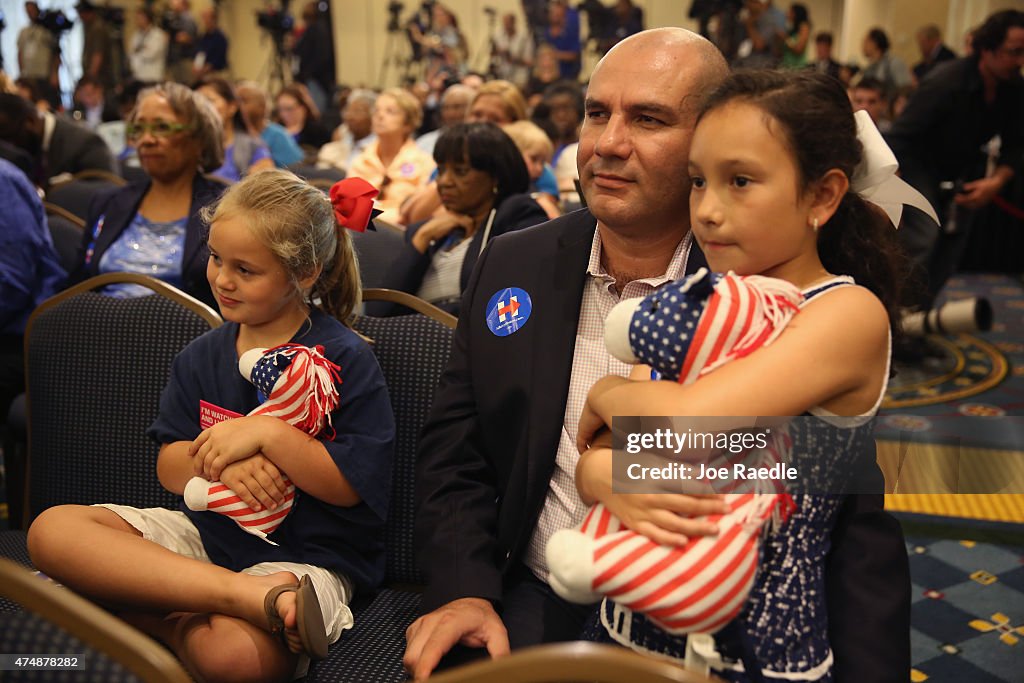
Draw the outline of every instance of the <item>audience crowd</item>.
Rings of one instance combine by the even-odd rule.
[[[212,7],[193,17],[188,0],[170,0],[166,15],[158,16],[146,5],[130,13],[135,30],[120,43],[104,12],[88,0],[76,5],[85,30],[81,77],[74,90],[73,106],[65,110],[56,91],[58,61],[52,34],[41,24],[38,4],[24,3],[30,23],[18,36],[17,80],[0,78],[0,195],[5,205],[0,270],[0,424],[12,399],[24,389],[20,372],[22,336],[30,310],[63,287],[96,274],[121,270],[154,275],[214,306],[206,271],[208,255],[201,215],[231,185],[265,169],[288,168],[311,179],[319,172],[362,178],[378,189],[379,226],[404,232],[404,250],[382,280],[457,314],[460,301],[489,242],[498,236],[540,224],[584,207],[577,164],[581,127],[589,115],[582,55],[589,48],[601,54],[644,28],[642,12],[628,0],[613,4],[581,3],[589,30],[581,26],[581,12],[564,0],[552,0],[541,13],[524,1],[527,19],[508,13],[494,22],[485,73],[470,70],[469,44],[456,15],[441,3],[432,3],[406,26],[418,70],[402,88],[352,88],[335,82],[331,29],[312,2],[300,10],[304,29],[292,43],[300,67],[290,81],[271,91],[255,81],[232,81],[227,41]],[[733,67],[814,71],[843,84],[854,110],[865,110],[898,156],[904,178],[932,201],[943,224],[937,227],[908,210],[898,235],[925,287],[904,304],[927,307],[956,268],[971,230],[994,204],[1020,205],[1024,159],[1024,12],[998,11],[974,32],[969,52],[960,56],[946,45],[936,25],[921,26],[915,34],[921,60],[910,66],[893,54],[887,30],[874,26],[862,38],[863,65],[845,65],[833,56],[833,33],[817,30],[805,4],[750,0],[733,3],[692,3],[705,35]],[[75,264],[59,264],[40,199],[69,176],[90,169],[129,179],[95,195],[88,210]],[[106,292],[114,296],[134,296],[130,286]]]

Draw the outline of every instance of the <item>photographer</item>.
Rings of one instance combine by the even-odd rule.
[[[582,45],[580,39],[579,13],[574,9],[570,9],[566,0],[553,0],[548,6],[548,25],[545,31],[544,41],[555,48],[561,78],[573,80],[578,78],[581,68],[581,57]]]
[[[177,82],[191,85],[193,78],[192,68],[195,54],[195,46],[198,36],[198,27],[189,10],[189,0],[171,0],[168,9],[163,18],[163,28],[168,34],[170,41],[167,53],[167,74],[168,78]]]
[[[466,59],[468,55],[468,46],[465,38],[459,28],[457,18],[451,10],[437,2],[424,2],[419,14],[429,10],[430,21],[424,30],[422,18],[416,19],[409,24],[410,37],[414,43],[419,46],[421,54],[426,61],[424,80],[430,82],[440,74],[447,76],[461,77],[466,71]]]
[[[136,30],[132,38],[131,49],[129,56],[129,61],[132,73],[136,80],[145,83],[156,83],[164,80],[169,40],[167,34],[154,24],[154,16],[152,10],[141,6],[136,11]]]
[[[82,58],[83,75],[97,79],[102,85],[105,91],[112,92],[116,86],[115,75],[114,48],[109,27],[94,4],[88,0],[80,0],[75,8],[83,23],[84,35]]]
[[[516,23],[516,15],[510,12],[502,15],[502,25],[495,33],[492,39],[492,69],[495,77],[512,82],[520,88],[524,88],[530,76],[530,70],[533,65],[534,46],[532,36],[528,30],[518,31]],[[490,8],[485,8],[485,12],[494,11]]]
[[[193,76],[197,81],[207,77],[227,77],[228,63],[227,59],[228,47],[228,39],[218,25],[217,10],[213,7],[208,7],[200,12],[200,17],[204,30],[196,45],[196,54],[193,66]]]
[[[56,86],[58,61],[56,57],[57,38],[40,21],[40,10],[36,2],[25,2],[25,10],[30,23],[20,31],[17,40],[18,62],[20,77],[48,83],[52,86]]]
[[[335,63],[332,34],[326,15],[318,10],[317,2],[309,2],[303,7],[302,16],[305,27],[295,45],[293,53],[297,61],[296,80],[306,86],[313,101],[319,110],[325,111],[332,96],[335,80]]]

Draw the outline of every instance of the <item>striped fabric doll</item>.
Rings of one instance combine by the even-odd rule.
[[[625,527],[601,502],[592,507],[578,529],[559,530],[549,541],[546,552],[551,587],[565,599],[587,605],[605,597],[628,609],[645,614],[670,634],[714,633],[738,615],[753,585],[758,555],[758,538],[769,519],[785,520],[794,504],[786,493],[725,493],[730,512],[706,518],[719,525],[720,534],[692,539],[684,546],[663,546]],[[715,274],[703,269],[685,279],[668,285],[645,298],[625,301],[615,307],[606,322],[606,345],[612,355],[627,363],[646,363],[668,380],[690,383],[730,361],[746,355],[775,339],[798,309],[803,294],[791,284],[774,278]],[[766,450],[753,453],[754,457],[784,458],[787,446],[785,430],[775,430]],[[712,465],[728,464],[727,456]]]
[[[257,387],[262,403],[248,414],[278,417],[314,437],[327,430],[329,440],[334,438],[330,416],[340,402],[337,385],[341,383],[337,365],[324,357],[322,347],[311,348],[298,344],[285,344],[270,349],[252,348],[239,358],[239,372]],[[295,487],[285,473],[286,497],[276,509],[253,510],[220,481],[210,482],[200,477],[193,477],[186,485],[184,495],[186,506],[193,511],[209,510],[231,516],[242,529],[272,543],[267,537],[282,523],[292,508],[296,491]]]

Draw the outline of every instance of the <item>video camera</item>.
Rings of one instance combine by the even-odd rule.
[[[387,9],[389,13],[389,19],[387,27],[388,31],[393,33],[401,31],[400,15],[404,8],[403,3],[395,1],[393,1],[388,4]]]
[[[291,30],[294,25],[294,18],[289,14],[275,10],[264,10],[256,12],[258,26],[268,31],[273,34],[284,34]]]
[[[100,17],[109,25],[119,29],[123,29],[125,25],[125,12],[123,8],[105,6],[107,7],[97,7],[97,11]]]
[[[63,33],[71,29],[75,23],[60,10],[46,9],[48,10],[40,10],[36,23],[49,31],[54,36],[59,38]]]
[[[280,8],[270,8],[256,12],[257,25],[267,31],[274,38],[275,42],[279,42],[283,41],[284,36],[292,30],[294,26],[294,19],[289,12],[290,0],[281,0]]]

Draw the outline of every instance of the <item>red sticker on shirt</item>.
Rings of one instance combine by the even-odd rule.
[[[217,406],[204,400],[200,400],[199,411],[199,420],[201,429],[206,429],[226,420],[244,416],[239,413]]]

